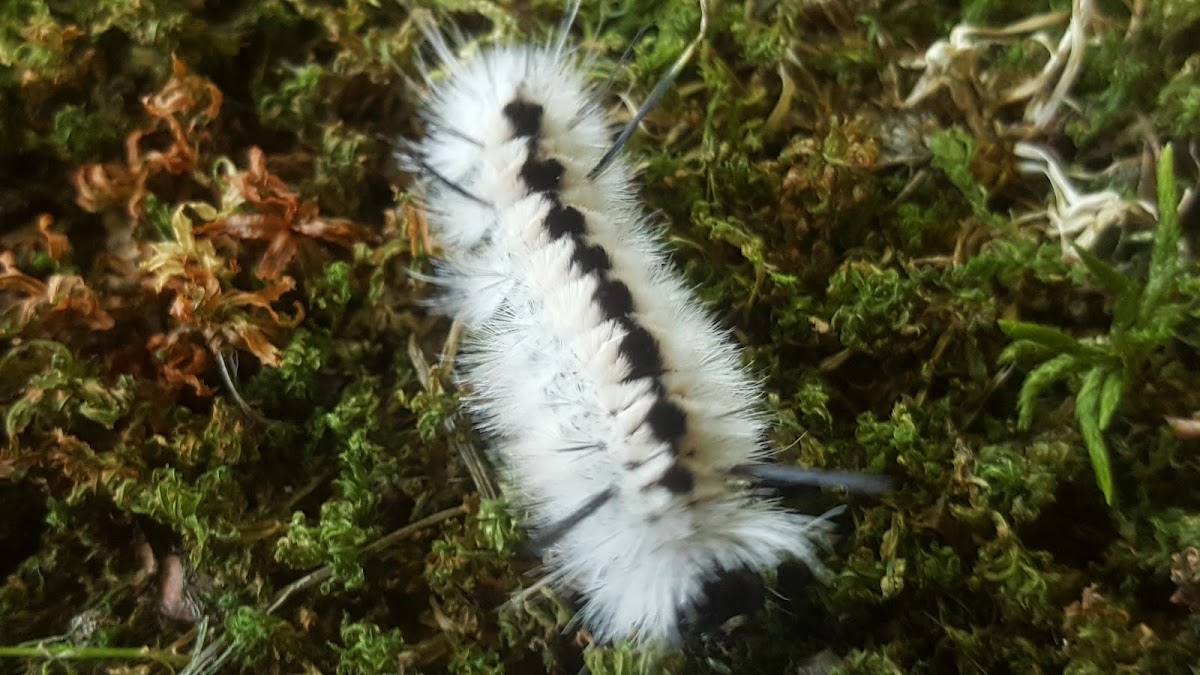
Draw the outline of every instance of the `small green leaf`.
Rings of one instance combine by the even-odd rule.
[[[1120,272],[1113,266],[1098,257],[1089,250],[1073,244],[1075,250],[1090,273],[1101,285],[1116,297],[1113,310],[1112,333],[1119,333],[1129,329],[1137,324],[1139,309],[1141,290],[1131,279]]]
[[[1033,413],[1037,396],[1044,388],[1068,375],[1072,370],[1080,365],[1078,360],[1073,354],[1061,354],[1040,364],[1030,372],[1021,388],[1018,405],[1019,413],[1018,426],[1022,429],[1028,429],[1032,421]]]
[[[1015,340],[1026,340],[1050,348],[1057,352],[1080,355],[1097,353],[1096,349],[1057,329],[1037,324],[1003,319],[998,322],[1001,329],[1007,336]]]
[[[1099,395],[1098,410],[1098,422],[1101,430],[1107,429],[1117,408],[1120,404],[1126,383],[1125,375],[1123,370],[1114,369],[1109,371],[1104,378]]]
[[[1106,503],[1111,506],[1113,499],[1113,482],[1109,454],[1103,438],[1103,433],[1099,420],[1099,407],[1105,369],[1098,367],[1088,372],[1077,396],[1075,410],[1084,443],[1088,451],[1097,482],[1104,496]]]
[[[1125,294],[1136,290],[1131,280],[1108,263],[1102,260],[1086,248],[1073,244],[1074,249],[1088,270],[1103,287],[1119,297]]]
[[[1173,148],[1169,144],[1163,148],[1159,159],[1157,176],[1158,222],[1147,281],[1142,294],[1140,310],[1141,323],[1145,325],[1157,311],[1168,290],[1174,282],[1180,264],[1178,246],[1180,235],[1180,229],[1177,211],[1178,199],[1173,163]]]
[[[1015,341],[1006,346],[998,357],[997,362],[1002,365],[1037,359],[1042,360],[1049,358],[1052,354],[1051,350],[1041,345],[1027,341]]]

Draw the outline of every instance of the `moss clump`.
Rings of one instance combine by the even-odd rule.
[[[1072,4],[1059,0],[910,3],[717,3],[706,43],[629,144],[680,267],[746,348],[747,362],[764,377],[781,461],[890,474],[901,486],[882,501],[850,500],[844,537],[827,557],[834,578],[819,584],[799,565],[780,568],[765,611],[666,656],[591,644],[571,627],[571,600],[534,589],[506,603],[536,565],[505,502],[478,494],[459,448],[479,446],[456,418],[461,403],[438,359],[448,327],[425,311],[424,259],[435,247],[388,139],[419,134],[416,13],[400,3],[18,1],[0,7],[0,319],[0,504],[0,670],[135,668],[142,672],[554,672],[635,673],[682,672],[1185,672],[1200,659],[1200,506],[1194,377],[1200,334],[1193,206],[1182,196],[1198,175],[1186,146],[1200,119],[1193,43],[1200,19],[1195,2],[1097,3],[1070,98],[1044,125],[1027,119],[1057,80],[1021,94],[1048,62],[1047,48],[1017,26],[966,46],[941,72],[919,61],[954,27],[1036,20],[1055,45]],[[701,12],[695,2],[584,3],[574,33],[614,92],[640,101],[693,37]],[[1124,244],[1077,251],[1061,242],[1052,221],[1072,215],[1041,179],[1021,174],[1019,143],[1058,148],[1077,192],[1146,200],[1150,220],[1078,221]],[[440,2],[425,7],[483,44],[549,32],[562,17],[559,3]],[[927,95],[904,101],[928,70],[941,78]],[[822,496],[793,506],[818,511],[843,500]],[[623,68],[619,58],[644,26],[652,26]]]

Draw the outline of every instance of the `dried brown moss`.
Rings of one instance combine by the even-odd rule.
[[[1175,236],[1132,219],[1104,231],[1092,259],[1074,262],[1047,228],[1048,185],[1019,171],[1018,140],[1058,148],[1066,165],[1111,171],[1075,183],[1130,201],[1193,185],[1197,74],[1190,50],[1200,19],[1189,1],[1099,5],[1069,106],[1043,124],[1027,115],[1049,92],[1019,89],[1041,71],[1069,20],[1067,1],[936,3],[722,3],[713,6],[711,31],[696,59],[633,140],[651,206],[662,210],[679,264],[747,348],[747,358],[766,378],[784,461],[891,474],[902,487],[881,503],[853,502],[847,535],[829,558],[837,578],[826,586],[787,566],[777,574],[782,597],[736,630],[661,659],[620,647],[581,649],[588,636],[566,633],[570,600],[538,594],[497,611],[534,565],[504,504],[478,498],[457,444],[477,442],[451,423],[459,404],[437,359],[447,326],[423,311],[424,284],[409,273],[435,245],[392,155],[391,139],[418,134],[413,60],[420,43],[410,3],[91,2],[20,0],[0,10],[0,402],[6,434],[0,457],[0,671],[188,672],[573,672],[584,659],[594,672],[782,672],[835,665],[843,672],[1186,672],[1200,661],[1194,553],[1200,538],[1196,295],[1200,282],[1192,257],[1166,256],[1200,238],[1186,200]],[[696,32],[697,5],[585,3],[575,35],[612,66],[642,27],[652,27],[612,85],[639,102]],[[550,31],[562,14],[556,3],[439,2],[426,8],[486,42]],[[1017,29],[970,45],[921,97],[925,50],[961,22],[995,27],[1037,16],[1047,47]],[[1088,454],[1099,437],[1107,454],[1113,504],[1107,505]],[[1129,297],[1154,300],[1156,310],[1127,321]],[[1179,159],[1167,168],[1157,152],[1171,138]]]

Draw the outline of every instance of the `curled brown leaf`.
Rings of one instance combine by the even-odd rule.
[[[200,379],[212,363],[208,350],[190,341],[190,336],[185,332],[173,332],[169,334],[154,334],[148,341],[146,347],[156,358],[165,383],[173,390],[187,387],[199,396],[210,396],[215,392]]]
[[[274,343],[281,329],[293,328],[304,315],[298,303],[293,317],[282,315],[275,306],[282,296],[296,287],[292,277],[280,277],[262,288],[250,291],[231,288],[237,269],[235,260],[225,258],[216,251],[211,240],[195,238],[189,212],[203,219],[216,218],[216,208],[203,203],[191,203],[177,208],[172,217],[173,240],[150,244],[152,255],[140,265],[151,274],[144,281],[153,293],[171,293],[168,313],[173,323],[170,330],[151,338],[148,347],[159,355],[158,363],[166,383],[175,388],[186,386],[202,396],[213,393],[200,379],[214,362],[211,357],[231,349],[248,350],[265,365],[278,366],[281,355]]]
[[[108,210],[120,205],[129,203],[138,191],[145,192],[144,180],[134,175],[126,166],[117,163],[85,164],[74,171],[72,181],[76,190],[76,203],[86,211],[96,213]],[[139,200],[145,197],[143,193]]]
[[[198,228],[197,234],[267,242],[267,248],[260,258],[256,270],[256,276],[265,280],[277,279],[297,256],[316,241],[324,241],[347,249],[364,236],[351,220],[340,218],[321,218],[316,202],[303,199],[282,180],[267,170],[265,156],[260,148],[254,147],[249,150],[249,167],[231,177],[226,201],[245,204],[253,208],[252,213],[236,213],[218,218]]]
[[[235,318],[222,327],[217,339],[245,348],[256,356],[263,364],[276,367],[280,365],[280,355],[278,350],[268,337],[268,331],[277,328],[292,328],[299,324],[304,315],[302,305],[294,304],[295,314],[291,317],[281,316],[272,306],[282,295],[295,288],[295,281],[290,277],[283,277],[272,284],[253,292],[237,291],[227,294],[223,300],[224,310],[233,316],[233,308],[256,308],[266,311],[272,323],[262,325],[251,323],[242,312],[240,318]]]
[[[61,260],[70,248],[69,242],[66,236],[52,231],[51,228],[54,222],[53,216],[44,212],[38,218],[37,227],[44,239],[47,252],[51,259],[56,261]]]
[[[107,330],[113,327],[114,320],[101,304],[101,300],[85,283],[81,277],[74,275],[53,275],[45,282],[21,272],[15,265],[11,251],[0,252],[0,316],[12,319],[16,325],[9,328],[27,334],[55,334],[61,329],[68,329],[81,324],[92,330]]]
[[[140,220],[148,193],[147,183],[151,176],[161,173],[180,175],[196,171],[201,143],[207,139],[206,126],[217,118],[223,98],[219,89],[208,79],[190,73],[182,60],[172,55],[172,76],[161,90],[142,99],[143,107],[151,119],[150,125],[134,130],[127,136],[125,166],[113,163],[84,165],[75,172],[73,178],[80,206],[92,212],[104,211],[122,203],[134,224]],[[145,148],[144,141],[164,131],[170,142],[163,148]]]

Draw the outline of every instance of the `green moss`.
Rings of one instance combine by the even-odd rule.
[[[879,421],[869,414],[862,414],[858,420],[858,429],[855,435],[855,442],[863,447],[863,453],[872,458],[871,467],[877,471],[894,462],[901,463],[910,473],[921,470],[915,463],[916,456],[923,451],[924,444],[913,418],[905,405],[897,404],[891,413],[891,419],[884,421]],[[936,475],[940,472],[934,467],[930,467],[930,473]]]
[[[79,162],[96,157],[101,151],[110,150],[118,144],[122,136],[119,121],[101,112],[90,111],[75,105],[65,105],[54,114],[50,139],[56,151],[71,162]]]
[[[287,638],[295,635],[294,631],[288,623],[278,618],[270,616],[251,607],[241,606],[231,612],[225,622],[225,634],[230,640],[235,659],[244,667],[251,667],[268,660],[279,658],[279,643]]]
[[[848,656],[844,663],[840,664],[830,671],[832,675],[899,675],[905,672],[902,668],[886,655],[881,653],[857,651]]]
[[[385,452],[385,447],[371,438],[378,432],[377,416],[379,403],[374,394],[375,381],[369,378],[356,383],[345,392],[335,408],[313,420],[310,433],[315,442],[336,452],[340,470],[333,482],[338,496],[322,503],[318,525],[309,525],[303,513],[294,513],[286,533],[278,541],[275,548],[276,559],[297,570],[326,565],[332,566],[333,573],[325,588],[339,584],[348,589],[360,588],[365,579],[358,550],[378,531],[368,524],[376,520],[380,489],[393,480],[397,470],[395,460]]]
[[[305,187],[305,191],[313,196],[326,208],[339,213],[352,213],[358,209],[361,198],[361,189],[367,173],[367,157],[377,154],[374,144],[361,132],[351,131],[339,124],[324,128],[318,151],[313,180]]]
[[[4,375],[7,403],[5,407],[5,431],[10,443],[16,443],[26,430],[47,432],[56,428],[70,428],[86,420],[110,428],[129,412],[136,393],[133,378],[122,376],[111,382],[98,377],[92,364],[78,361],[65,344],[49,341],[31,341],[9,351],[0,362]]]
[[[1051,200],[1045,182],[1019,176],[1012,147],[1018,137],[1058,149],[1080,188],[1133,195],[1154,184],[1159,205],[1173,205],[1196,176],[1184,160],[1177,175],[1136,176],[1145,139],[1193,138],[1198,119],[1192,46],[1200,12],[1191,0],[1144,3],[1135,22],[1122,2],[1100,2],[1079,79],[1059,120],[1030,137],[1004,91],[1041,70],[1047,50],[1027,40],[987,48],[967,92],[985,114],[970,120],[944,90],[911,109],[900,105],[921,71],[911,62],[956,25],[995,26],[1071,5],[1067,0],[906,3],[712,3],[707,39],[628,145],[678,266],[746,350],[745,361],[765,382],[773,440],[786,463],[889,474],[899,487],[883,499],[796,496],[788,505],[814,512],[846,502],[844,535],[823,557],[833,574],[826,584],[784,565],[763,610],[691,645],[686,654],[651,655],[624,644],[580,648],[571,600],[542,589],[504,605],[537,565],[509,503],[478,499],[459,447],[479,448],[441,354],[448,325],[427,313],[429,240],[409,178],[395,171],[393,139],[417,135],[422,38],[410,6],[391,2],[15,1],[0,6],[0,167],[0,215],[7,224],[0,294],[0,409],[6,433],[0,456],[0,566],[0,670],[142,668],[148,672],[563,672],[585,660],[594,673],[789,672],[830,659],[842,673],[1187,671],[1200,657],[1200,620],[1173,601],[1172,560],[1200,539],[1196,445],[1162,423],[1200,410],[1193,376],[1200,336],[1197,264],[1175,254],[1191,220],[1164,218],[1137,257],[1070,262],[1036,213]],[[575,30],[598,81],[612,81],[604,105],[627,116],[695,36],[700,7],[692,0],[584,2]],[[262,207],[244,199],[235,214],[216,214],[252,146],[265,152],[265,171],[317,206],[324,223],[354,222],[356,240],[343,245],[304,235],[285,273],[296,285],[269,302],[253,273],[271,242],[187,234],[180,222],[257,217]],[[551,34],[561,17],[561,2],[436,1],[420,9],[483,43]],[[184,588],[207,619],[197,626],[162,617],[163,572],[179,550],[186,565]],[[182,145],[142,102],[158,93],[177,105]],[[224,94],[215,119],[204,112],[210,83]],[[130,132],[150,128],[134,158],[125,154]],[[35,228],[44,212],[70,249]],[[172,81],[173,53],[196,79]],[[620,57],[643,27],[651,27],[624,65]],[[269,344],[279,363],[254,359]],[[1062,23],[1043,27],[1053,44]]]
[[[676,655],[663,656],[633,649],[627,644],[614,647],[590,649],[585,656],[585,662],[589,670],[597,675],[668,675],[681,672],[683,661]]]
[[[934,167],[944,172],[951,182],[966,198],[977,218],[996,227],[1004,222],[1000,216],[991,213],[988,208],[989,190],[981,184],[972,171],[972,166],[976,159],[976,142],[966,130],[958,127],[933,133],[926,142],[933,155],[932,163]]]
[[[378,626],[368,622],[347,622],[342,624],[341,631],[342,646],[334,646],[339,658],[335,671],[340,675],[367,675],[388,671],[394,669],[398,656],[405,646],[405,642],[399,630],[394,629],[385,631]]]
[[[1016,525],[1036,521],[1044,509],[1055,502],[1060,485],[1085,468],[1083,459],[1070,444],[1061,442],[1039,441],[1027,446],[995,445],[982,448],[973,473],[986,484],[988,505],[997,512],[1009,514]]]
[[[1154,109],[1156,123],[1173,136],[1186,136],[1200,129],[1200,58],[1192,57],[1183,66],[1159,92]]]
[[[127,508],[134,513],[144,514],[183,535],[188,551],[195,561],[208,560],[210,546],[216,542],[230,543],[237,540],[238,534],[234,521],[246,506],[235,498],[239,491],[234,487],[232,471],[225,467],[219,467],[202,474],[194,480],[187,480],[172,468],[157,469],[150,474],[148,486],[139,485],[133,481],[118,485],[113,491],[114,502],[119,506]]]
[[[312,399],[317,385],[317,376],[328,358],[328,340],[303,329],[296,331],[281,353],[281,364],[279,368],[261,371],[249,385],[247,392],[253,399],[264,403],[278,401],[282,399]],[[337,311],[337,296],[322,295],[313,299],[312,305],[319,309]]]
[[[260,94],[256,100],[259,118],[266,124],[273,127],[299,133],[323,121],[321,113],[326,111],[324,93],[320,86],[327,73],[319,64],[310,63],[298,66],[280,66],[274,74],[278,81],[273,88]]]
[[[832,324],[838,332],[841,342],[848,347],[868,351],[878,348],[884,341],[905,328],[911,320],[913,310],[912,285],[902,278],[901,273],[893,269],[881,270],[870,266],[850,264],[842,268],[831,278],[827,299],[829,306],[833,308]]]
[[[506,672],[497,653],[473,648],[458,653],[448,666],[448,671],[454,675],[502,675]]]
[[[1184,60],[1188,52],[1186,47],[1200,17],[1195,4],[1184,0],[1166,0],[1148,6],[1139,23],[1139,30],[1127,37],[1116,31],[1100,36],[1099,43],[1086,61],[1076,90],[1084,103],[1082,120],[1070,126],[1071,134],[1077,143],[1088,144],[1133,122],[1139,114],[1156,114],[1159,102],[1165,106],[1164,131],[1176,133],[1171,124],[1172,117],[1187,109],[1187,98],[1179,98],[1180,88],[1160,95],[1172,79],[1180,78],[1177,87],[1187,78]]]
[[[357,549],[367,542],[369,533],[358,525],[359,517],[354,511],[354,505],[343,501],[334,501],[322,505],[318,526],[310,526],[302,513],[296,513],[288,525],[287,533],[277,541],[275,555],[278,561],[294,569],[308,569],[325,564],[331,565],[334,571],[331,581],[323,590],[329,592],[338,584],[349,590],[361,587],[365,580]]]
[[[519,542],[522,536],[519,519],[504,502],[492,500],[482,500],[479,509],[476,519],[482,535],[496,552],[503,556],[513,553],[515,545]]]

